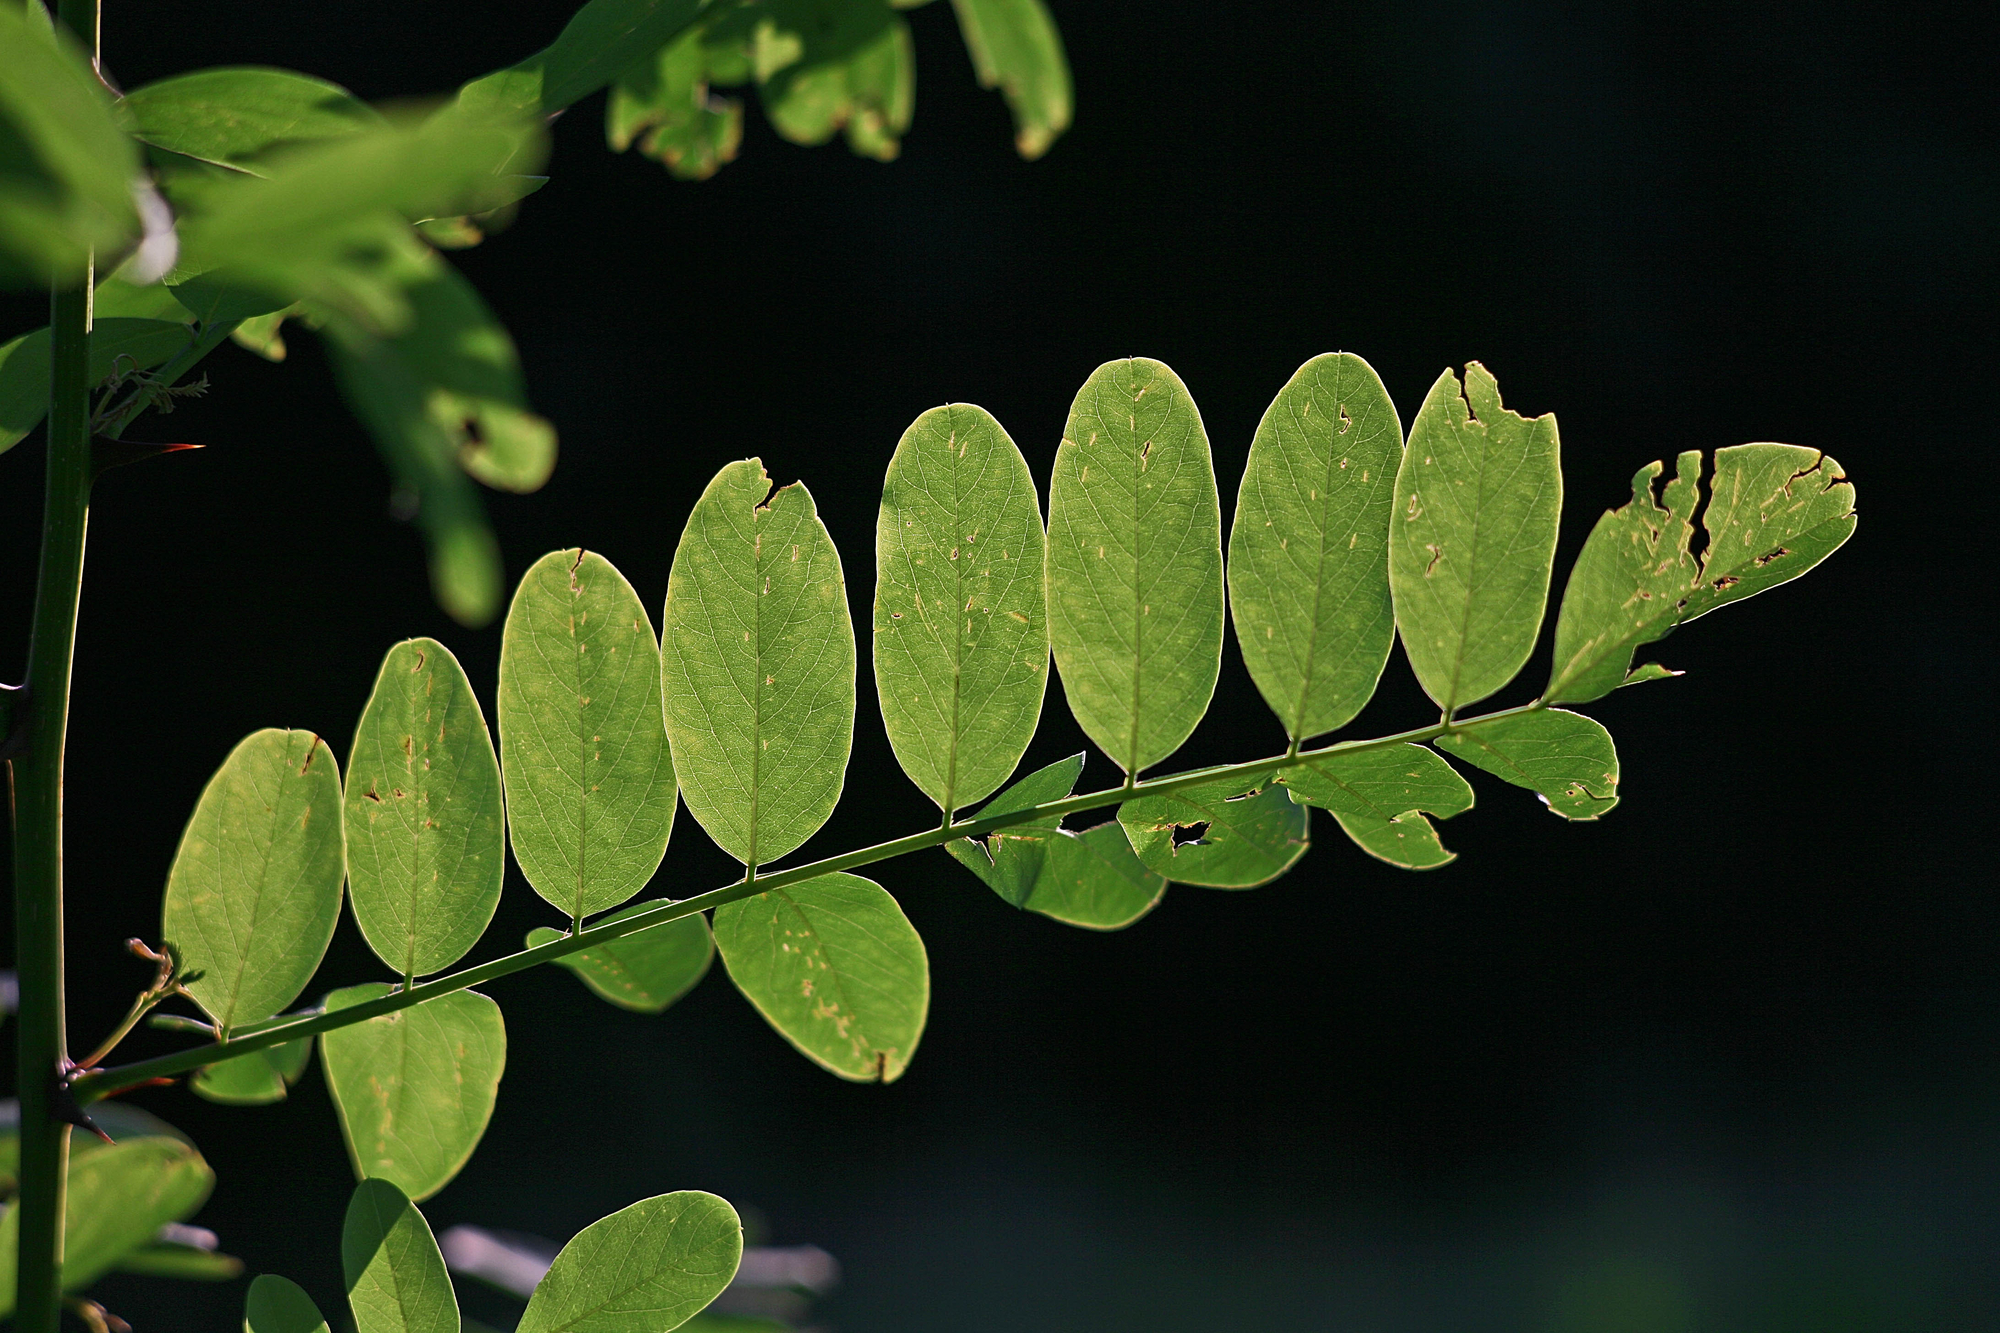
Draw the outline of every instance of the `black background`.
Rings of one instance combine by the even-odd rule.
[[[1639,465],[1682,449],[1777,439],[1827,448],[1859,488],[1859,535],[1809,579],[1685,630],[1657,654],[1689,674],[1594,706],[1621,742],[1624,805],[1601,824],[1561,826],[1528,795],[1474,775],[1481,807],[1444,828],[1458,863],[1417,876],[1369,862],[1323,823],[1319,848],[1285,881],[1248,895],[1179,888],[1139,927],[1103,937],[1014,913],[938,853],[880,868],[928,942],[935,986],[930,1027],[910,1075],[890,1088],[843,1085],[795,1056],[717,974],[663,1018],[611,1011],[554,968],[492,984],[511,1029],[509,1071],[483,1149],[427,1214],[560,1238],[642,1195],[699,1186],[737,1201],[772,1242],[825,1245],[848,1275],[815,1318],[844,1332],[1212,1329],[1835,1330],[1991,1328],[2000,1316],[1995,910],[1974,624],[1988,614],[1994,205],[1991,13],[1972,26],[1917,7],[1344,3],[1222,6],[1056,3],[1078,84],[1077,126],[1038,164],[1016,160],[999,97],[976,89],[947,6],[917,11],[918,119],[894,165],[779,142],[752,109],[741,160],[698,186],[604,149],[597,97],[557,123],[551,182],[507,233],[456,257],[510,327],[564,456],[543,493],[490,499],[512,578],[545,549],[582,544],[616,561],[657,614],[680,524],[713,469],[745,455],[813,488],[865,618],[879,478],[900,431],[922,408],[957,399],[994,410],[1045,480],[1071,394],[1097,363],[1139,353],[1170,362],[1203,408],[1228,496],[1262,408],[1301,360],[1337,348],[1368,356],[1407,417],[1442,367],[1482,359],[1517,410],[1559,413],[1568,493],[1558,571]],[[112,475],[94,506],[69,762],[70,1031],[88,1047],[143,979],[118,941],[155,934],[164,870],[201,785],[238,736],[266,724],[316,729],[343,755],[382,652],[414,633],[446,639],[490,704],[499,629],[457,629],[429,602],[416,535],[388,516],[386,478],[304,333],[282,367],[226,347],[208,367],[215,391],[139,437],[200,440],[205,452]],[[569,4],[108,4],[104,55],[126,87],[201,64],[269,62],[332,77],[370,98],[435,92],[519,57],[558,29]],[[223,1109],[171,1088],[135,1098],[193,1134],[220,1175],[202,1221],[255,1271],[283,1271],[340,1309],[337,1230],[351,1179],[317,1069],[282,1107]],[[865,688],[845,803],[808,855],[916,829],[930,808],[896,769]],[[23,661],[40,490],[39,437],[0,460],[0,663]],[[99,1291],[144,1333],[236,1327],[242,1291],[118,1278]],[[1262,754],[1282,739],[1230,648],[1215,708],[1174,766]],[[656,891],[685,897],[732,874],[685,812]],[[1353,735],[1398,729],[1429,716],[1399,655]],[[483,957],[554,915],[514,877]],[[348,923],[321,973],[324,987],[381,975]],[[1029,763],[1085,748],[1057,695]],[[6,331],[42,321],[36,300],[8,298]],[[1529,698],[1547,647],[1499,703]]]

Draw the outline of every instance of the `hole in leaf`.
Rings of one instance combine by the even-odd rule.
[[[1172,846],[1175,851],[1182,847],[1192,845],[1200,845],[1210,827],[1209,822],[1198,822],[1193,824],[1176,826],[1173,831]]]

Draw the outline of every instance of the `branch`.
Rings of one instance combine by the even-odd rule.
[[[1352,741],[1230,765],[1201,769],[1079,795],[999,815],[969,819],[784,870],[746,875],[746,879],[687,899],[661,902],[655,907],[441,977],[397,989],[376,999],[335,1011],[268,1023],[224,1040],[135,1063],[86,1073],[72,1085],[78,1102],[84,1105],[152,1080],[180,1075],[239,1055],[333,1031],[754,895],[1013,826],[1123,804],[1127,801],[1237,777],[1250,778],[1326,757],[1421,742],[1486,721],[1537,711],[1545,706],[1538,700],[1530,704],[1368,740]]]

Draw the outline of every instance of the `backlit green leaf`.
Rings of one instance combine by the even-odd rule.
[[[928,962],[922,941],[893,897],[870,880],[838,872],[716,908],[714,938],[732,980],[769,1022],[806,1056],[838,1076],[855,1081],[893,1082],[905,1071],[921,1036],[929,1002]]]
[[[1690,620],[1788,581],[1809,570],[1844,543],[1855,529],[1854,490],[1837,462],[1820,451],[1785,444],[1750,444],[1716,450],[1710,501],[1702,517],[1710,539],[1703,554],[1701,586],[1691,593],[1683,620]]]
[[[313,1042],[310,1037],[276,1046],[265,1048],[202,1068],[189,1081],[190,1088],[204,1099],[222,1104],[243,1105],[263,1105],[285,1100],[289,1085],[298,1080],[310,1058]]]
[[[573,549],[545,554],[523,577],[504,627],[499,675],[498,714],[514,857],[539,895],[574,920],[615,907],[642,889],[660,865],[670,837],[675,809],[675,768],[667,746],[659,687],[660,655],[652,624],[635,591],[614,566],[594,553]]]
[[[321,1042],[322,1064],[357,1178],[388,1179],[415,1201],[428,1197],[450,1181],[470,1158],[490,1118],[505,1063],[506,1032],[498,1005],[484,995],[466,989],[323,1034]],[[330,1012],[386,995],[393,987],[374,982],[333,992],[325,1002]]]
[[[1010,775],[1034,734],[1046,685],[1048,642],[1043,584],[1045,543],[1037,494],[1025,460],[997,421],[975,405],[954,405],[926,411],[904,434],[888,469],[877,526],[877,582],[874,611],[874,669],[888,736],[904,771],[947,813],[986,798]]]
[[[1107,363],[1092,373],[1074,401],[1054,466],[1049,503],[1048,590],[1051,644],[1071,709],[1087,735],[1129,774],[1167,758],[1190,735],[1209,705],[1218,676],[1223,622],[1223,577],[1218,494],[1205,430],[1188,390],[1169,368],[1155,360],[1135,359]]]
[[[715,951],[706,920],[698,913],[553,960],[579,977],[590,990],[614,1005],[639,1012],[659,1014],[687,993],[705,976]],[[530,948],[561,938],[563,932],[540,926],[526,937]],[[643,903],[603,918],[602,924],[616,921],[657,904]]]
[[[1245,663],[1266,700],[1294,740],[1315,736],[1346,725],[1373,695],[1396,633],[1388,583],[1387,542],[1402,451],[1402,428],[1393,403],[1372,368],[1358,356],[1342,353],[1316,356],[1297,371],[1265,412],[1251,447],[1231,531],[1228,572],[1231,611]]]
[[[1615,746],[1609,733],[1592,719],[1560,709],[1544,709],[1472,725],[1440,737],[1433,743],[1446,753],[1495,774],[1509,782],[1538,792],[1552,812],[1570,820],[1595,820],[1617,805],[1619,772]]]
[[[647,1198],[597,1221],[574,1237],[562,1250],[532,1294],[516,1333],[669,1333],[707,1306],[733,1279],[742,1255],[742,1231],[737,1215],[726,1201],[705,1192],[687,1191]]]
[[[327,1333],[328,1326],[309,1296],[293,1282],[280,1276],[265,1274],[253,1279],[246,1298],[244,1333]]]
[[[1167,878],[1145,866],[1132,851],[1125,829],[1114,820],[1077,833],[1061,831],[1050,838],[1041,872],[1025,907],[1069,925],[1098,930],[1117,930],[1133,924],[1157,906],[1167,887]]]
[[[460,1319],[456,1299],[440,1249],[425,1218],[395,1184],[385,1179],[364,1179],[357,1187],[346,1210],[341,1239],[342,1268],[357,1333],[459,1333]]]
[[[203,974],[186,988],[223,1030],[270,1017],[298,998],[324,955],[339,914],[345,866],[340,812],[340,779],[332,752],[311,732],[264,729],[241,741],[205,788],[175,855],[164,900],[162,936],[179,949],[185,970]]]
[[[505,828],[500,769],[479,703],[456,657],[437,640],[407,640],[389,650],[356,731],[344,796],[351,901],[362,933],[379,958],[400,976],[422,976],[447,968],[475,944],[497,908],[504,869]]]
[[[271,67],[220,67],[199,70],[147,84],[126,94],[118,106],[127,128],[139,140],[174,153],[260,175],[259,160],[279,145],[346,137],[381,124],[381,116],[338,85],[319,78]]]
[[[615,151],[624,151],[636,141],[641,153],[662,163],[678,179],[705,180],[737,156],[742,134],[741,100],[714,97],[709,88],[708,52],[698,25],[626,70],[613,86],[607,105],[606,138]]]
[[[822,144],[845,127],[851,148],[864,155],[887,161],[898,155],[900,136],[909,128],[914,104],[914,58],[908,26],[881,0],[764,0],[752,40],[752,57],[766,114],[781,136],[800,144]]]
[[[1388,747],[1331,754],[1283,771],[1279,777],[1298,801],[1328,810],[1358,846],[1378,858],[1409,869],[1432,869],[1455,859],[1455,854],[1445,850],[1424,811],[1445,819],[1472,807],[1475,796],[1467,782],[1433,752],[1413,743]]]
[[[552,114],[606,85],[639,60],[674,39],[702,15],[710,0],[592,0],[575,13],[552,44],[517,64],[467,84],[460,93],[461,104],[473,109],[505,109]]]
[[[838,799],[850,750],[855,706],[855,648],[839,556],[803,482],[775,489],[758,459],[730,463],[710,482],[690,516],[674,558],[663,620],[663,672],[667,731],[688,808],[723,849],[747,865],[766,864],[797,848],[825,822]]]
[[[156,368],[190,346],[193,338],[185,323],[151,318],[116,317],[97,320],[89,338],[91,384],[99,386],[115,374],[127,375]],[[0,346],[0,453],[14,446],[36,426],[46,413],[50,388],[49,332],[45,327],[20,336]]]
[[[1016,124],[1016,146],[1022,157],[1032,160],[1042,155],[1071,122],[1073,106],[1071,79],[1058,29],[1042,0],[953,0],[959,24],[981,87],[1000,88]]]
[[[1049,817],[1009,826],[990,833],[982,844],[968,838],[947,843],[947,851],[973,871],[1006,902],[1018,908],[1025,907],[1041,875],[1048,841],[1060,826],[1060,817]],[[977,813],[980,818],[1019,811],[1069,797],[1084,766],[1085,755],[1079,754],[1049,765],[1014,783]]]
[[[62,1287],[73,1292],[89,1286],[127,1256],[151,1243],[161,1226],[190,1216],[208,1196],[214,1181],[213,1171],[190,1145],[173,1138],[143,1136],[74,1155],[69,1163]],[[18,1249],[18,1207],[9,1207],[0,1221],[0,1316],[12,1312],[16,1295],[15,1257]]]
[[[1259,778],[1239,778],[1128,801],[1119,807],[1118,819],[1141,863],[1173,882],[1216,888],[1253,888],[1272,881],[1287,871],[1308,850],[1308,809],[1267,775]]]
[[[1476,361],[1466,366],[1465,397],[1450,370],[1439,377],[1418,413],[1398,476],[1388,561],[1396,620],[1413,668],[1426,691],[1448,714],[1488,696],[1513,679],[1533,649],[1545,607],[1561,503],[1557,426],[1552,414],[1527,420],[1503,408],[1496,380]]]
[[[19,4],[0,7],[0,131],[0,285],[25,285],[53,280],[71,286],[82,280],[90,254],[110,257],[138,236],[141,227],[134,191],[140,168],[138,148],[116,125],[108,92],[92,73],[89,58],[66,29],[39,31]]]

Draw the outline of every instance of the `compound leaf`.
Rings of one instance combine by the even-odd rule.
[[[1075,398],[1055,463],[1050,489],[1047,576],[1051,642],[1071,710],[1086,733],[1130,775],[1166,758],[1191,734],[1209,705],[1219,673],[1223,614],[1223,576],[1218,495],[1207,439],[1198,410],[1181,380],[1158,360],[1133,359],[1107,363],[1093,372]]]
[[[733,1279],[742,1255],[742,1230],[737,1214],[726,1201],[706,1192],[686,1191],[641,1200],[590,1225],[566,1244],[532,1294],[516,1333],[669,1333],[707,1306]]]
[[[1444,848],[1424,811],[1445,819],[1472,807],[1475,796],[1467,782],[1433,752],[1415,743],[1389,747],[1328,754],[1284,771],[1278,776],[1298,801],[1328,810],[1354,842],[1370,855],[1408,869],[1432,869],[1456,858]]]
[[[1347,724],[1373,694],[1394,639],[1395,625],[1388,580],[1388,535],[1403,447],[1400,418],[1378,376],[1361,357],[1343,353],[1317,356],[1300,367],[1263,415],[1250,449],[1229,543],[1228,584],[1237,637],[1252,678],[1293,739],[1319,735]]]
[[[702,15],[710,0],[591,0],[573,15],[554,42],[521,62],[467,84],[460,92],[460,104],[476,110],[504,109],[551,115],[612,81],[641,58],[673,40]]]
[[[344,794],[350,894],[358,925],[377,956],[400,976],[423,976],[440,970],[461,958],[480,937],[498,905],[504,870],[505,824],[500,771],[482,710],[462,667],[445,646],[427,637],[398,643],[386,656],[356,732]]]
[[[430,1196],[452,1179],[471,1156],[490,1118],[505,1063],[506,1031],[499,1007],[485,995],[465,989],[322,1034],[321,1053],[328,1085],[357,1177],[387,1179],[416,1201]],[[329,1013],[389,994],[390,985],[372,983],[332,992],[325,1002]]]
[[[921,1036],[929,1003],[928,962],[922,941],[894,898],[875,883],[854,875],[835,873],[716,908],[714,938],[733,982],[779,1033],[810,1059],[840,1077],[856,1081],[894,1082],[905,1071]]]
[[[1193,787],[1125,802],[1119,807],[1117,818],[1141,863],[1171,881],[1205,887],[1241,889],[1260,886],[1282,876],[1308,850],[1308,810],[1268,774]]]
[[[855,706],[855,646],[839,556],[803,482],[774,489],[759,459],[729,464],[714,477],[693,509],[675,554],[663,618],[663,677],[667,731],[688,808],[723,849],[748,866],[765,864],[797,848],[826,821],[839,797],[851,744]]]
[[[198,1070],[189,1082],[190,1089],[205,1099],[222,1104],[241,1105],[263,1105],[285,1100],[289,1086],[300,1078],[311,1055],[313,1040],[309,1037],[273,1047],[266,1047]]]
[[[696,913],[589,949],[561,956],[553,961],[574,973],[594,994],[619,1007],[643,1013],[661,1013],[694,987],[706,975],[715,950],[706,919]],[[530,933],[526,942],[531,948],[562,938],[563,932],[541,926]],[[608,924],[657,905],[643,903],[605,917],[599,924]]]
[[[1479,362],[1467,364],[1463,397],[1453,372],[1442,373],[1419,410],[1398,475],[1389,553],[1389,571],[1397,623],[1413,668],[1427,693],[1447,714],[1488,696],[1513,679],[1533,649],[1545,608],[1561,504],[1558,432],[1553,414],[1527,420],[1503,407],[1496,380]]]
[[[877,525],[877,582],[874,609],[874,671],[888,736],[904,772],[947,813],[990,796],[1012,772],[1035,732],[1046,687],[1048,638],[1044,576],[1045,541],[1036,489],[1024,458],[999,423],[976,405],[955,405],[928,410],[904,433],[888,469]]]
[[[254,1278],[246,1297],[244,1333],[327,1333],[328,1326],[309,1296],[293,1282],[280,1276],[265,1274]]]
[[[1071,79],[1059,31],[1042,0],[953,0],[961,32],[982,88],[1000,88],[1016,125],[1016,147],[1023,159],[1037,159],[1070,124],[1074,108]]]
[[[244,66],[203,69],[160,80],[128,92],[118,105],[128,131],[143,142],[187,157],[263,176],[259,160],[279,145],[341,138],[381,125],[381,116],[341,86],[315,77],[277,68]]]
[[[1619,766],[1613,741],[1608,731],[1592,719],[1562,709],[1543,709],[1472,724],[1441,736],[1433,743],[1441,750],[1515,784],[1538,792],[1553,813],[1571,820],[1594,820],[1614,808],[1618,799]]]
[[[441,1251],[426,1219],[395,1184],[385,1179],[364,1179],[357,1187],[346,1210],[341,1239],[342,1268],[357,1333],[459,1333],[460,1315]]]
[[[187,984],[188,991],[223,1030],[271,1017],[299,996],[323,957],[338,919],[345,867],[338,767],[329,749],[311,732],[264,729],[240,742],[205,788],[175,855],[163,904],[162,937],[179,950],[185,972],[202,974]]]
[[[524,575],[504,626],[499,676],[498,715],[511,837],[515,858],[538,894],[574,920],[627,901],[649,881],[665,856],[675,811],[675,768],[668,750],[659,689],[659,649],[649,617],[632,585],[603,557],[574,548],[545,555]]]

